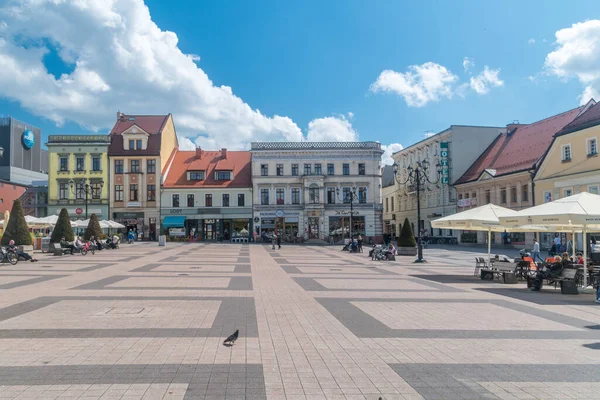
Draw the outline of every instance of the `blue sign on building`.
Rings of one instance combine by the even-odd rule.
[[[28,150],[34,147],[35,143],[35,137],[32,131],[30,130],[25,130],[23,133],[21,138],[23,146]]]

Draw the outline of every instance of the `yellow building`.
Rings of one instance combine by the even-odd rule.
[[[159,229],[160,213],[160,192],[162,171],[174,150],[178,147],[177,138],[172,115],[127,115],[117,112],[117,120],[110,134],[111,141],[108,152],[110,164],[110,175],[111,189],[110,200],[111,218],[127,226],[127,230],[134,230],[142,240],[155,240]]]
[[[66,208],[70,215],[71,219],[87,219],[93,212],[101,219],[110,219],[108,195],[109,191],[108,168],[108,158],[107,154],[110,141],[109,135],[50,135],[47,144],[49,155],[48,194],[48,215],[57,215],[62,208]]]
[[[579,116],[554,135],[553,141],[540,166],[534,178],[536,198],[536,204],[548,202],[582,192],[587,192],[599,195],[600,185],[600,158],[598,154],[598,141],[600,137],[600,104],[593,104],[582,112]],[[541,244],[549,246],[554,234],[542,234]]]

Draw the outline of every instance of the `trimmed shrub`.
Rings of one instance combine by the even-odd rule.
[[[101,228],[96,214],[95,213],[91,215],[88,225],[84,233],[83,238],[86,242],[87,241],[89,240],[92,235],[96,238],[101,238],[103,234],[102,230]]]
[[[10,240],[14,240],[16,245],[24,245],[28,246],[32,244],[32,241],[26,221],[25,221],[23,208],[20,200],[15,200],[13,203],[8,223],[3,234],[1,244],[7,246]]]
[[[412,229],[407,217],[403,223],[400,235],[397,241],[399,247],[416,247],[416,241],[412,231]]]
[[[73,231],[71,226],[71,222],[67,211],[64,207],[63,209],[61,209],[57,223],[52,232],[51,239],[51,243],[56,243],[60,242],[61,238],[64,237],[66,241],[74,241],[74,236]]]

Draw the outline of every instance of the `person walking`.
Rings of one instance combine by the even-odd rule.
[[[276,240],[278,248],[279,249],[281,249],[281,233],[280,231],[277,235],[276,233]]]
[[[358,252],[362,253],[363,251],[363,246],[362,248],[363,243],[363,239],[361,235],[359,233],[357,240],[358,238],[358,244],[357,242],[358,248]]]
[[[534,262],[535,263],[538,258],[541,262],[545,262],[544,261],[540,256],[540,247],[538,242],[537,239],[534,238],[534,243],[532,253],[532,258]]]
[[[273,231],[271,236],[272,250],[275,250],[275,245],[277,238],[277,233],[274,231]]]

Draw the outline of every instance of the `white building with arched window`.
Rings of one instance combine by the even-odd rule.
[[[381,183],[380,163],[383,152],[378,142],[256,142],[251,144],[252,166],[254,227],[258,235],[275,230],[282,232],[284,241],[298,241],[299,236],[305,240],[339,242],[349,237],[350,232],[367,237],[380,237],[382,233]]]

